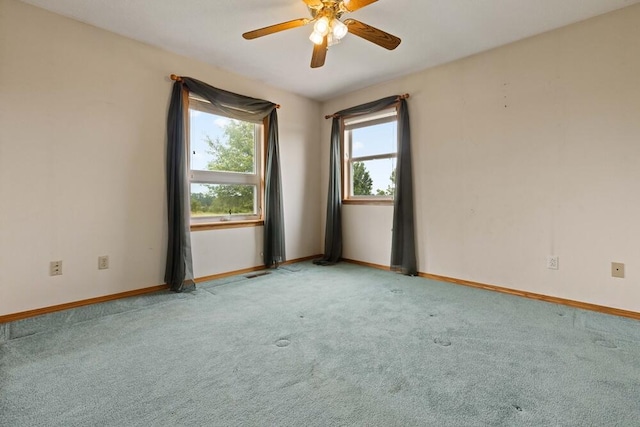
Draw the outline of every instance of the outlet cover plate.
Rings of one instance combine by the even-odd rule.
[[[98,269],[101,270],[108,269],[109,267],[109,257],[107,256],[102,256],[98,257]]]
[[[62,262],[61,260],[59,261],[51,261],[50,264],[49,272],[50,276],[55,276],[62,275]]]
[[[548,269],[558,270],[559,268],[559,258],[560,257],[551,255],[547,257],[547,264],[546,264]]]
[[[625,268],[624,263],[611,262],[611,276],[615,278],[624,278],[625,276]]]

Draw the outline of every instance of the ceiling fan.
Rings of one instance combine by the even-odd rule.
[[[243,37],[248,40],[257,38],[278,32],[303,26],[314,22],[314,30],[309,38],[314,44],[311,65],[312,69],[324,66],[328,47],[339,42],[348,32],[389,50],[395,49],[401,42],[400,38],[354,19],[341,20],[343,14],[355,11],[373,3],[378,0],[302,0],[307,6],[313,18],[302,18],[269,26],[244,33]]]

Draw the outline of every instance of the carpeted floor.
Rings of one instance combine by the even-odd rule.
[[[88,307],[22,321],[4,327],[5,341],[0,344],[0,426],[506,426],[640,426],[640,322],[455,285],[404,276],[349,264],[322,267],[300,262],[255,278],[235,277],[201,284],[194,293],[177,295],[164,293]]]

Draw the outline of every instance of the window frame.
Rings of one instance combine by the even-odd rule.
[[[231,220],[224,215],[195,217],[191,215],[189,202],[189,217],[191,231],[199,231],[212,229],[248,227],[264,225],[264,198],[266,161],[265,156],[268,131],[268,125],[266,116],[261,123],[243,121],[254,124],[254,173],[191,170],[191,122],[190,111],[194,110],[234,120],[238,120],[218,110],[209,102],[198,96],[187,91],[184,96],[185,108],[185,134],[187,162],[187,175],[190,200],[191,194],[191,184],[222,184],[255,185],[256,190],[254,200],[256,213],[252,215],[232,215]]]
[[[398,146],[398,131],[397,127],[398,117],[398,106],[395,105],[376,112],[362,115],[348,116],[341,117],[340,128],[341,136],[342,178],[342,203],[347,204],[378,205],[392,205],[394,202],[394,196],[368,195],[364,196],[351,194],[352,186],[352,179],[351,174],[353,162],[389,159],[396,159],[396,166],[397,168]],[[351,157],[353,140],[351,130],[392,122],[396,122],[396,148],[394,152],[365,156],[355,157]]]

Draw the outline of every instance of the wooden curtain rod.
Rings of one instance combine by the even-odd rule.
[[[398,96],[396,100],[399,101],[405,99],[407,99],[411,96],[407,93]],[[341,116],[337,114],[333,114],[331,115],[327,115],[326,114],[325,119],[334,118],[338,118]]]
[[[171,80],[180,82],[181,80],[182,82],[182,77],[180,76],[174,75],[176,74],[171,74],[170,76]],[[281,106],[278,104],[276,104],[276,108],[279,109],[280,109]]]

